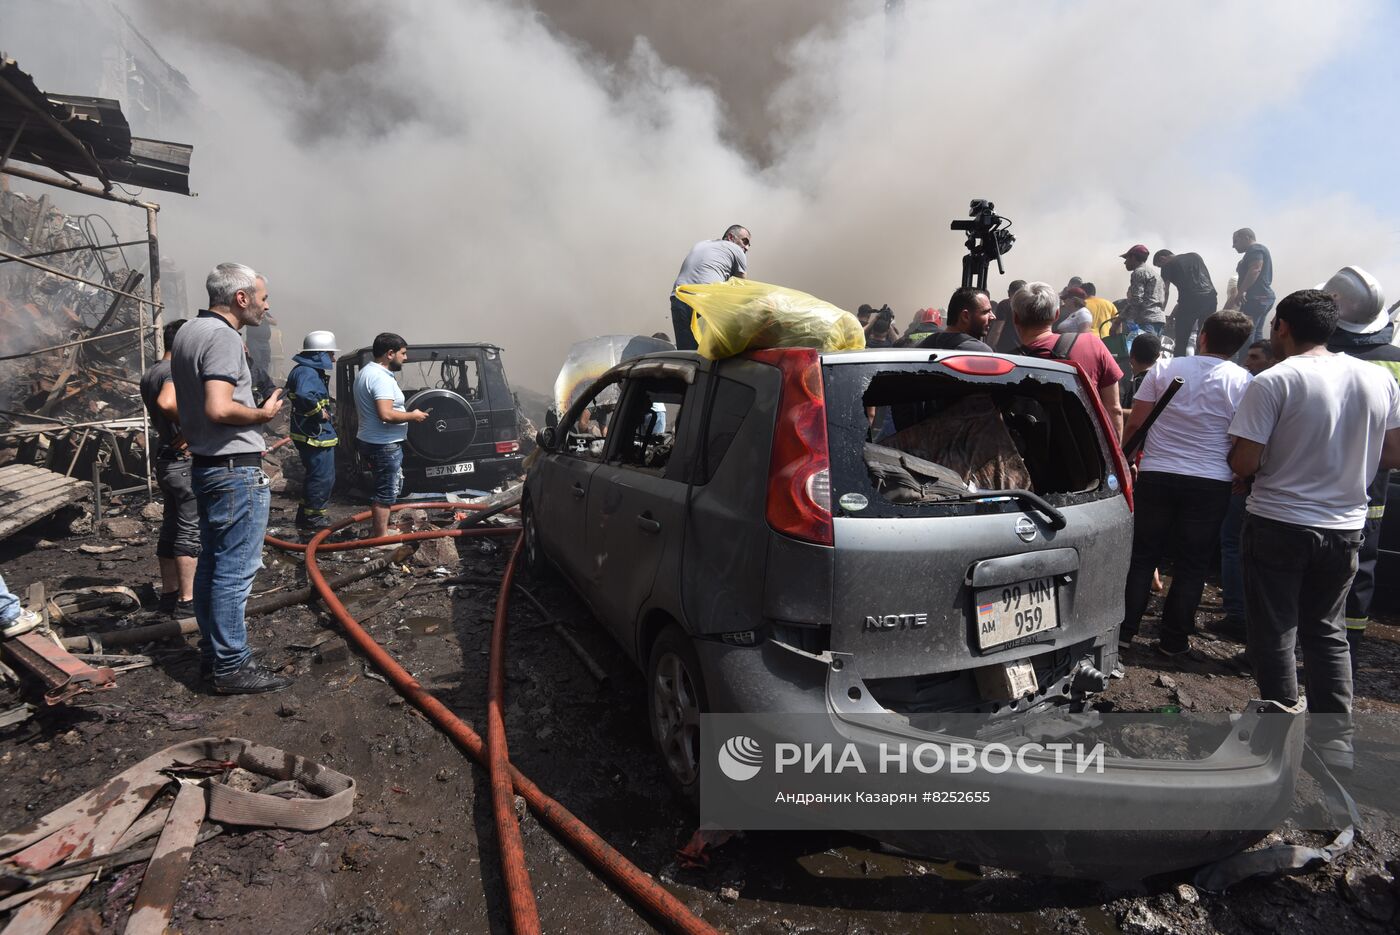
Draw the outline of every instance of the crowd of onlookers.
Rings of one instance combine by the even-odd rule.
[[[1400,352],[1378,282],[1359,267],[1345,267],[1315,289],[1297,290],[1275,305],[1270,252],[1245,228],[1233,236],[1241,260],[1222,306],[1199,255],[1156,251],[1138,244],[1122,255],[1130,277],[1126,298],[1113,304],[1097,298],[1094,285],[1074,278],[1060,291],[1043,282],[1014,282],[998,307],[979,289],[958,289],[949,301],[944,330],[911,342],[914,346],[1012,352],[1075,361],[1098,389],[1105,412],[1121,438],[1132,437],[1178,378],[1181,386],[1150,427],[1140,459],[1134,465],[1134,542],[1125,591],[1119,650],[1132,652],[1160,567],[1172,570],[1153,652],[1168,658],[1188,658],[1206,579],[1218,554],[1224,613],[1211,628],[1244,642],[1261,697],[1290,707],[1300,703],[1294,649],[1301,645],[1313,740],[1329,767],[1349,770],[1353,762],[1350,719],[1353,665],[1369,615],[1389,470],[1400,465]],[[1177,302],[1166,311],[1172,288]]]

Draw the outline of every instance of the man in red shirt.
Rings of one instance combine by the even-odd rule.
[[[1087,333],[1060,336],[1052,330],[1060,309],[1060,298],[1056,289],[1044,282],[1031,282],[1011,296],[1013,320],[1021,345],[1018,353],[1047,358],[1059,357],[1076,362],[1086,373],[1091,384],[1097,388],[1103,407],[1116,434],[1121,436],[1124,421],[1118,385],[1124,374],[1099,336]],[[1061,346],[1061,354],[1056,353],[1057,345]]]

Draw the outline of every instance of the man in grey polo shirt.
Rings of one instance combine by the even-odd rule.
[[[258,664],[247,646],[244,614],[247,598],[259,567],[270,502],[270,482],[260,465],[265,446],[260,427],[275,417],[284,405],[278,388],[261,407],[255,406],[250,371],[240,329],[261,322],[269,309],[266,279],[245,265],[224,262],[215,268],[206,280],[210,308],[181,328],[175,340],[171,366],[181,427],[192,457],[192,482],[198,507],[201,548],[195,575],[194,613],[200,632],[201,676],[219,694],[248,694],[281,690],[292,682]]]
[[[699,242],[691,250],[683,262],[673,286],[670,302],[676,348],[682,350],[695,350],[698,346],[690,329],[692,309],[676,297],[675,290],[679,285],[705,284],[721,282],[734,278],[747,278],[747,258],[751,237],[747,228],[736,224],[730,226],[720,239]]]

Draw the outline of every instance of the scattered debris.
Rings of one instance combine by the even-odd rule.
[[[1362,915],[1379,922],[1388,922],[1395,916],[1397,908],[1395,881],[1375,868],[1351,867],[1343,875],[1340,882],[1342,895],[1353,904]]]
[[[33,704],[22,703],[4,711],[0,711],[0,729],[10,727],[28,720],[37,710]]]
[[[601,689],[606,689],[609,685],[609,677],[607,673],[577,640],[560,624],[556,622],[551,626],[553,630],[565,644],[583,664],[598,683]]]
[[[0,837],[0,880],[10,895],[1,905],[18,908],[9,924],[16,931],[48,932],[111,859],[158,832],[126,932],[157,933],[167,930],[181,881],[205,819],[226,824],[318,831],[350,815],[356,786],[350,777],[287,752],[238,738],[203,738],[164,749],[19,831]],[[178,791],[172,802],[149,808],[185,764],[211,764],[203,777],[177,775]],[[292,786],[306,797],[285,798],[278,794]],[[237,773],[242,789],[229,784]],[[221,782],[213,774],[225,766]]]
[[[710,862],[709,852],[720,847],[732,838],[735,832],[729,830],[709,828],[698,828],[685,845],[676,852],[680,865],[688,869],[700,869],[708,866]]]

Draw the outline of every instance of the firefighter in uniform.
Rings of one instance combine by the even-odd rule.
[[[1385,369],[1400,383],[1400,348],[1392,344],[1394,330],[1384,306],[1384,298],[1378,282],[1360,267],[1347,266],[1317,288],[1334,296],[1338,303],[1339,317],[1338,327],[1328,344],[1328,350],[1371,362]],[[1345,616],[1354,672],[1357,664],[1357,653],[1366,629],[1375,588],[1380,532],[1385,510],[1390,471],[1379,470],[1368,488],[1368,510],[1355,578],[1346,599]]]
[[[302,496],[296,516],[296,526],[302,533],[312,533],[330,525],[326,509],[335,481],[335,447],[339,440],[334,425],[333,402],[329,390],[330,376],[337,351],[335,335],[329,331],[314,331],[306,335],[302,351],[293,357],[294,366],[288,377],[285,395],[290,411],[291,436],[305,470]]]

